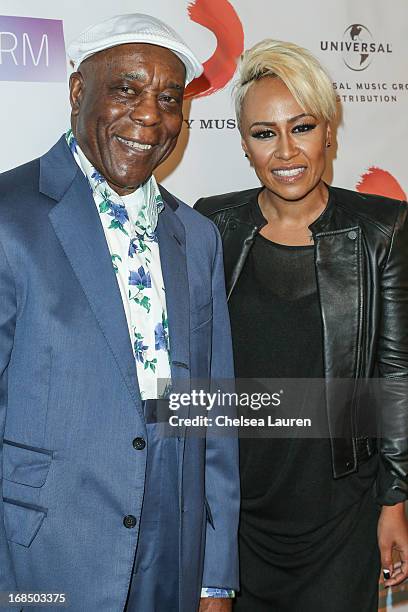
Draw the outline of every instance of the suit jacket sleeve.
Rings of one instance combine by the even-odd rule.
[[[206,466],[205,483],[207,510],[207,523],[203,581],[202,586],[238,589],[238,546],[237,537],[240,497],[239,491],[238,440],[229,428],[225,437],[212,433],[209,427],[206,442]],[[213,381],[233,380],[233,360],[229,318],[225,290],[221,240],[218,230],[213,226],[216,237],[216,250],[214,260],[212,281],[213,315],[211,375]],[[210,416],[215,417],[214,408]]]
[[[390,248],[382,274],[381,294],[382,304],[382,315],[377,355],[380,377],[380,400],[379,404],[381,428],[379,476],[377,483],[377,496],[380,504],[389,505],[404,501],[408,495],[408,483],[406,475],[408,471],[408,217],[407,203],[402,202],[400,206],[395,225]]]
[[[1,485],[0,498],[0,591],[6,591],[17,590],[15,576],[5,531],[3,495],[3,444],[5,421],[7,406],[7,370],[10,359],[13,344],[16,315],[16,296],[15,285],[11,270],[1,244],[0,245],[0,481]]]

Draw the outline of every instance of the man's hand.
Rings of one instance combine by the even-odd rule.
[[[398,585],[408,577],[408,522],[405,513],[405,504],[401,503],[394,506],[383,506],[378,524],[378,542],[381,554],[382,569],[390,571],[390,578],[383,580],[386,587]],[[399,556],[399,561],[393,563],[393,552],[395,556]]]
[[[200,603],[199,612],[232,612],[232,604],[233,600],[230,598],[213,598],[210,597],[206,598],[201,598]]]

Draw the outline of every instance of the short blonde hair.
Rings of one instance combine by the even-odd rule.
[[[270,39],[265,39],[243,53],[239,64],[237,78],[234,86],[233,95],[238,125],[240,125],[243,102],[248,91],[254,82],[268,76],[277,77],[286,85],[299,105],[304,111],[312,114],[318,118],[329,121],[333,120],[336,114],[336,98],[332,82],[329,76],[318,60],[307,50],[293,43]]]

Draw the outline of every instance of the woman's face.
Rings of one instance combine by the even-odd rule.
[[[320,183],[325,167],[326,150],[331,138],[330,127],[327,122],[306,113],[299,105],[287,87],[278,77],[265,77],[251,85],[244,99],[241,116],[241,127],[242,145],[260,181],[274,196],[287,201],[298,201],[310,194]]]

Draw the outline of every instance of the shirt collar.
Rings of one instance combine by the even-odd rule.
[[[122,197],[113,190],[108,184],[105,178],[96,170],[80,148],[73,133],[71,127],[65,134],[67,143],[78,165],[87,179],[92,192],[119,204],[126,207],[132,219],[149,234],[153,234],[156,229],[158,221],[158,216],[165,206],[159,189],[156,180],[153,175],[144,183],[137,188],[133,193]]]

